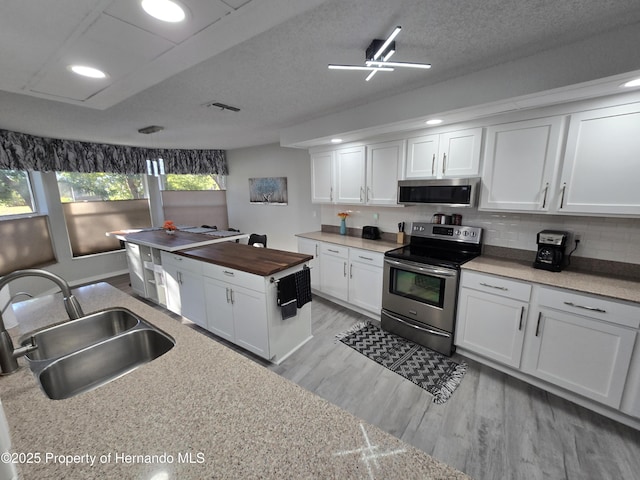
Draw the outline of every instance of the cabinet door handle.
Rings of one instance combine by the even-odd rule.
[[[443,174],[444,176],[446,169],[446,160],[447,156],[445,152],[443,155],[442,175]]]
[[[181,286],[183,283],[182,274],[183,273],[179,271],[177,272],[178,274],[178,282]]]
[[[585,306],[572,303],[573,302],[566,302],[565,300],[564,304],[571,307],[583,309],[596,312],[603,313],[607,313],[607,311],[603,309],[596,307]]]
[[[330,201],[333,201],[333,188],[331,185],[330,190]]]
[[[482,282],[480,282],[480,285],[483,286],[491,288],[496,289],[503,291],[508,291],[509,289],[505,287],[497,286],[489,284]]]
[[[338,250],[328,249],[327,250],[327,251],[338,254],[339,252]]]
[[[360,202],[363,202],[363,188],[361,185],[360,190]]]
[[[370,187],[367,187],[366,191],[365,200],[367,202],[369,201],[370,197]]]
[[[541,325],[542,312],[539,312],[536,329],[535,336],[538,337],[540,332],[540,323]]]
[[[543,210],[546,206],[547,196],[549,185],[548,181],[545,186],[544,191],[542,205]]]
[[[523,321],[525,308],[523,305],[521,308],[521,312],[520,317],[519,326],[518,330],[521,331],[523,326]]]
[[[230,299],[229,290],[230,290],[227,286],[226,291],[226,302],[229,303],[230,303]]]
[[[353,265],[351,262],[349,270],[349,278],[353,278],[352,269],[353,271]]]
[[[373,261],[373,258],[367,257],[366,257],[359,255],[358,257],[365,260]]]
[[[224,270],[223,273],[228,276],[235,276],[235,273],[231,271]]]
[[[561,196],[560,207],[558,208],[562,209],[563,207],[565,194],[566,186],[566,182],[562,185]]]
[[[230,289],[230,294],[231,304],[234,304],[235,302],[234,297],[234,293],[233,289]]]
[[[318,257],[318,244],[315,244],[315,257]]]
[[[347,270],[346,272],[347,266],[347,262],[344,262],[343,265],[343,276],[346,277],[347,275]]]
[[[435,167],[436,155],[434,152],[432,160],[432,175],[435,175]]]

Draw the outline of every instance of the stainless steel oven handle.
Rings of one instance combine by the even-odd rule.
[[[400,261],[385,259],[385,263],[400,268],[417,273],[421,273],[435,275],[443,277],[453,277],[457,276],[457,270],[449,269],[433,266],[426,264],[420,264],[412,262]]]
[[[383,313],[393,319],[399,322],[417,330],[429,333],[430,334],[447,338],[450,338],[450,335],[448,334],[437,331],[424,327],[420,327],[407,322],[400,318],[396,316],[389,313],[388,311],[384,310]]]

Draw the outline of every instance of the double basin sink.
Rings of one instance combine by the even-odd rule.
[[[32,343],[38,347],[26,354],[29,365],[45,394],[52,399],[65,399],[96,388],[120,377],[150,362],[171,350],[175,344],[174,339],[126,308],[111,308],[32,333],[21,340],[21,345],[26,346]]]

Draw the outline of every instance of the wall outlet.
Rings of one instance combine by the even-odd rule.
[[[574,242],[581,242],[582,234],[580,233],[575,233],[574,236]]]

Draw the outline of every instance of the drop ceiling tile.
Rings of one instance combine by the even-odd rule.
[[[153,18],[144,12],[139,1],[123,0],[115,0],[104,12],[109,15],[178,44],[230,13],[234,9],[219,0],[189,0],[180,2],[188,9],[186,22],[174,23],[163,22]]]
[[[174,47],[174,43],[107,15],[101,15],[99,19],[81,35],[76,41],[60,54],[60,59],[54,63],[36,84],[32,87],[32,91],[75,100],[83,101],[121,78],[142,67],[163,53]],[[83,63],[100,69],[108,73],[109,78],[105,80],[85,79],[77,76],[68,71],[67,66],[76,63]]]

